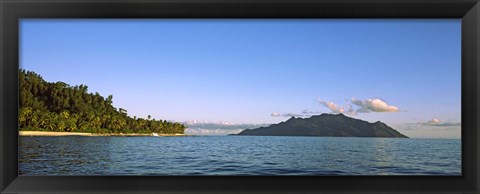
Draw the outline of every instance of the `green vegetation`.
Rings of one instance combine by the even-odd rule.
[[[106,99],[96,92],[95,94],[87,92],[88,87],[84,85],[72,86],[62,82],[51,83],[46,81],[39,75],[30,71],[20,70],[19,75],[19,89],[20,93],[19,98],[19,121],[20,129],[25,130],[35,130],[65,132],[113,133],[154,133],[165,134],[184,133],[185,125],[161,120],[151,119],[150,114],[147,119],[127,117],[127,110],[113,107],[112,103],[113,96],[109,95]]]

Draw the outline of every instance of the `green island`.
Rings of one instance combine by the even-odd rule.
[[[117,108],[112,105],[113,96],[109,95],[106,99],[98,93],[88,93],[88,87],[85,85],[71,86],[63,82],[47,82],[37,73],[20,69],[19,74],[19,130],[24,131],[74,132],[101,134],[183,134],[186,126],[180,123],[163,120],[155,120],[149,115],[147,119],[127,116],[127,110],[121,108]]]

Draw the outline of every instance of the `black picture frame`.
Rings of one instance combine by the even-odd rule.
[[[480,24],[480,5],[478,0],[295,0],[143,0],[104,0],[100,1],[88,0],[0,0],[1,37],[0,93],[0,193],[164,193],[479,193],[479,126]],[[140,176],[18,176],[18,84],[19,46],[19,22],[20,18],[462,18],[462,98],[462,176],[356,176],[286,177],[270,176],[266,177],[222,176],[172,176],[168,177]]]

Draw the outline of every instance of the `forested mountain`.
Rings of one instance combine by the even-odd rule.
[[[238,135],[256,136],[319,136],[342,137],[391,137],[408,138],[408,137],[400,133],[382,122],[378,121],[374,123],[348,117],[340,113],[336,115],[332,114],[324,114],[313,116],[309,118],[295,118],[293,117],[286,121],[266,127],[262,127],[254,129],[247,129],[239,133]]]
[[[185,125],[162,120],[151,119],[149,114],[148,119],[128,117],[127,110],[121,108],[115,108],[112,104],[113,96],[109,95],[106,99],[98,93],[88,93],[87,85],[71,86],[63,82],[57,82],[53,83],[47,82],[39,75],[31,71],[19,70],[19,121],[20,129],[35,130],[79,132],[104,133],[150,133],[154,132],[163,134],[184,133]]]

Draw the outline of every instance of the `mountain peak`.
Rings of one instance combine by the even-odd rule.
[[[342,116],[346,117],[347,116],[342,113],[335,114],[331,113],[323,113],[319,115],[314,115],[311,117],[321,117],[336,116]]]
[[[309,118],[301,118],[301,122],[297,122],[297,118],[292,117],[286,121],[266,127],[242,131],[238,135],[270,136],[319,136],[342,137],[392,137],[409,138],[382,122],[378,121],[374,123],[370,123],[362,120],[349,117],[341,113],[337,114],[330,114],[324,113],[322,114],[313,116]]]

